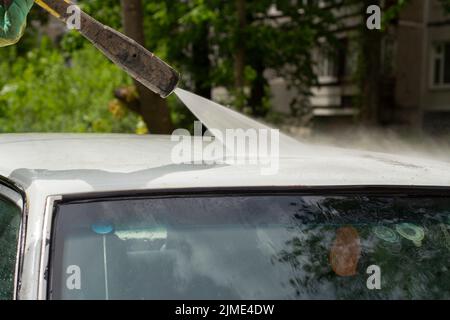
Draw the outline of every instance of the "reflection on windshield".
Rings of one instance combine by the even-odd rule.
[[[357,274],[357,267],[361,252],[360,241],[358,231],[352,227],[341,227],[336,232],[336,238],[330,252],[330,263],[333,270],[338,276],[353,276]]]
[[[358,196],[306,196],[284,195],[221,196],[174,198],[159,198],[62,204],[58,210],[54,230],[51,288],[51,296],[55,299],[324,299],[450,299],[450,277],[448,272],[450,257],[450,198]]]

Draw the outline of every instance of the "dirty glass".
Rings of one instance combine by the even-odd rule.
[[[4,199],[0,196],[0,300],[9,300],[13,298],[15,265],[17,250],[19,228],[20,226],[20,209],[14,204],[8,200]]]
[[[54,238],[52,242],[52,256],[50,297],[54,299],[450,299],[450,198],[442,197],[337,195],[311,196],[293,194],[159,198],[72,203],[59,205],[54,226]]]

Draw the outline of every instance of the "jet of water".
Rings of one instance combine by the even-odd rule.
[[[222,133],[222,137],[218,136],[216,138],[220,139],[225,136],[226,130],[234,130],[241,129],[245,131],[250,130],[274,130],[274,129],[260,122],[229,108],[185,90],[178,88],[176,88],[175,93],[191,112],[209,129],[214,129],[219,131]],[[305,147],[302,143],[280,132],[279,137],[279,146],[280,154],[284,156],[298,155],[301,147]],[[225,141],[220,141],[225,145]]]

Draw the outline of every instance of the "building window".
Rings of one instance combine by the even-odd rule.
[[[442,43],[437,43],[433,46],[432,59],[432,87],[450,87],[450,42],[444,42]]]
[[[314,58],[316,63],[315,70],[318,77],[319,83],[323,84],[334,83],[338,81],[338,68],[335,55],[325,51],[319,49],[314,52]]]
[[[338,41],[342,44],[334,51],[316,48],[313,52],[313,57],[315,64],[315,72],[321,85],[339,85],[351,81],[357,70],[358,58],[358,51],[357,44],[353,38],[342,38]]]

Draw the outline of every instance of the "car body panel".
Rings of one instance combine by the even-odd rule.
[[[162,188],[180,188],[226,186],[263,186],[272,185],[286,186],[290,185],[313,186],[334,185],[338,186],[353,185],[397,185],[450,186],[450,163],[416,158],[354,150],[299,144],[295,156],[286,157],[281,153],[279,161],[279,171],[274,175],[261,175],[261,169],[264,165],[217,163],[212,165],[200,164],[174,164],[171,158],[172,149],[178,143],[171,141],[169,136],[88,135],[60,135],[45,134],[41,135],[0,135],[0,175],[5,177],[22,186],[30,197],[33,192],[47,195],[116,190],[124,190]]]
[[[231,164],[225,160],[211,165],[201,164],[174,164],[170,157],[176,143],[168,136],[100,135],[56,134],[8,134],[0,136],[0,176],[20,186],[26,194],[27,208],[27,227],[23,266],[22,283],[19,294],[20,299],[43,298],[42,289],[39,297],[38,279],[45,275],[43,255],[46,245],[44,233],[48,228],[44,213],[48,216],[53,212],[52,204],[59,196],[105,192],[172,190],[203,188],[300,187],[332,186],[336,187],[355,186],[450,187],[450,163],[371,152],[316,146],[300,143],[293,145],[294,152],[280,155],[278,172],[274,175],[261,175],[262,164]]]

